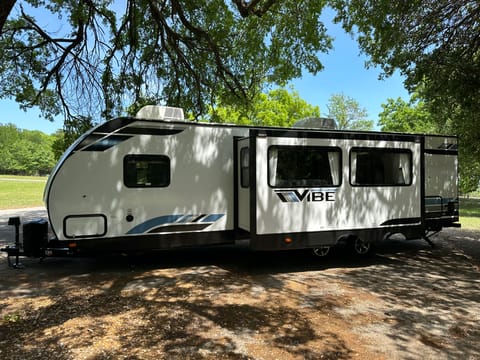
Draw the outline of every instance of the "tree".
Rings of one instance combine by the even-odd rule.
[[[0,34],[2,34],[4,25],[12,9],[16,2],[16,0],[3,0],[0,4]]]
[[[78,117],[74,120],[68,119],[65,120],[63,129],[56,132],[52,137],[53,138],[52,145],[52,149],[55,160],[57,161],[70,145],[74,143],[77,139],[91,128],[95,126],[95,124],[91,118],[87,117]]]
[[[480,161],[469,161],[461,162],[460,171],[459,182],[459,186],[460,190],[463,194],[467,194],[471,192],[478,190],[480,186]]]
[[[74,120],[80,116],[91,117],[96,121],[123,113],[125,108],[146,98],[152,98],[157,103],[180,106],[193,115],[205,114],[206,106],[220,100],[224,104],[247,104],[263,89],[265,82],[282,85],[306,71],[315,73],[323,69],[317,54],[331,49],[331,40],[319,18],[327,0],[282,1],[274,0],[201,0],[197,1],[177,0],[130,0],[125,3],[111,0],[12,0],[0,2],[0,54],[2,61],[0,68],[0,98],[15,98],[22,108],[39,107],[44,116],[51,118],[62,113],[67,119]],[[2,18],[7,11],[9,15],[4,24]]]
[[[372,2],[356,0],[332,0],[332,5],[338,10],[336,20],[343,23],[345,30],[358,34],[359,47],[370,56],[369,64],[380,65],[387,76],[398,70],[406,77],[407,88],[412,92],[421,88],[420,94],[429,110],[435,117],[440,128],[449,128],[461,137],[463,146],[469,147],[467,153],[480,157],[480,24],[480,2],[468,0],[436,0],[397,1],[383,0]]]
[[[208,120],[215,122],[232,123],[245,125],[250,124],[254,125],[275,126],[287,127],[292,125],[297,120],[308,117],[320,117],[320,110],[318,106],[313,106],[309,104],[304,100],[300,98],[299,94],[294,90],[289,91],[284,88],[279,88],[256,96],[248,107],[226,106],[219,105],[211,108]]]
[[[468,0],[441,0],[433,1],[427,0],[405,1],[399,2],[387,0],[368,2],[357,0],[332,0],[332,5],[338,10],[336,20],[343,23],[344,28],[348,31],[358,33],[358,39],[361,49],[370,56],[370,65],[380,65],[387,76],[398,70],[406,77],[407,88],[411,91],[417,91],[435,120],[439,129],[458,135],[460,139],[459,155],[460,161],[461,183],[477,184],[480,177],[480,24],[480,2]]]
[[[22,174],[27,175],[48,174],[54,166],[55,162],[52,149],[53,138],[39,131],[21,130],[11,123],[4,125],[0,125],[0,152],[2,155],[0,158],[0,173],[7,174]]]
[[[387,103],[381,105],[383,110],[379,115],[378,125],[381,126],[381,131],[401,132],[410,133],[437,133],[439,132],[436,125],[435,120],[423,101],[416,96],[413,96],[409,102],[407,102],[400,98],[395,99],[387,99]]]
[[[389,98],[386,104],[382,104],[383,110],[379,115],[379,123],[382,131],[390,131],[412,133],[425,133],[448,134],[452,134],[451,123],[451,119],[455,114],[447,114],[439,115],[438,109],[434,113],[419,96],[418,93],[414,93],[409,102],[407,102],[399,98],[395,100]],[[459,168],[459,186],[462,193],[468,193],[477,189],[480,182],[480,159],[471,153],[470,146],[464,145],[461,141],[459,149],[459,157],[460,161]],[[442,116],[442,118],[447,120],[441,122],[435,119],[436,116]]]
[[[12,124],[8,124],[2,125],[0,123],[0,172],[5,174],[18,167],[18,165],[13,152],[13,145],[19,142],[19,132],[16,126]]]
[[[343,130],[349,129],[354,130],[373,130],[374,123],[370,120],[367,120],[368,114],[366,109],[361,107],[356,100],[341,93],[339,94],[333,94],[329,99],[327,107],[329,112],[328,117],[335,119],[337,123],[338,129]]]

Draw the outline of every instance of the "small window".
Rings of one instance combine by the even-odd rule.
[[[241,170],[240,168],[241,176],[241,187],[244,188],[248,188],[249,186],[249,149],[250,148],[246,147],[241,149],[240,154],[240,158]]]
[[[341,185],[341,152],[339,148],[307,146],[271,146],[268,151],[269,167],[269,185],[272,187],[309,187],[316,186],[320,187],[337,186]]]
[[[127,187],[167,187],[170,183],[170,160],[167,156],[161,155],[127,155],[124,159],[124,182]]]
[[[350,174],[351,184],[355,186],[407,186],[412,184],[412,153],[408,150],[391,149],[369,148],[352,149],[350,157]]]

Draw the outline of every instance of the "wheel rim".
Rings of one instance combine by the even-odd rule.
[[[354,242],[354,249],[356,253],[361,255],[366,254],[370,251],[371,245],[370,243],[363,242],[360,238],[356,238]]]
[[[329,253],[330,249],[330,247],[326,246],[318,248],[316,248],[312,249],[315,255],[320,257],[324,257]]]

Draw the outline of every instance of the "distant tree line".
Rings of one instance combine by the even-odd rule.
[[[12,124],[0,124],[0,174],[23,175],[48,175],[56,163],[56,160],[52,146],[58,137],[58,134],[54,135],[48,135],[36,130],[23,130],[18,128]]]

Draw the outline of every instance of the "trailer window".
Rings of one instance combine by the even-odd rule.
[[[269,167],[269,185],[272,187],[286,187],[339,186],[341,183],[340,171],[341,167],[341,151],[339,148],[327,147],[303,146],[271,146],[268,151]]]
[[[124,159],[124,184],[128,187],[167,187],[170,183],[170,161],[169,157],[162,155],[127,155]]]
[[[240,158],[241,170],[240,168],[241,174],[241,187],[246,188],[250,187],[249,186],[249,149],[250,148],[246,147],[241,149],[240,154]]]
[[[358,148],[352,150],[350,154],[350,180],[352,185],[357,186],[407,186],[412,184],[412,155],[411,150],[370,148]]]

